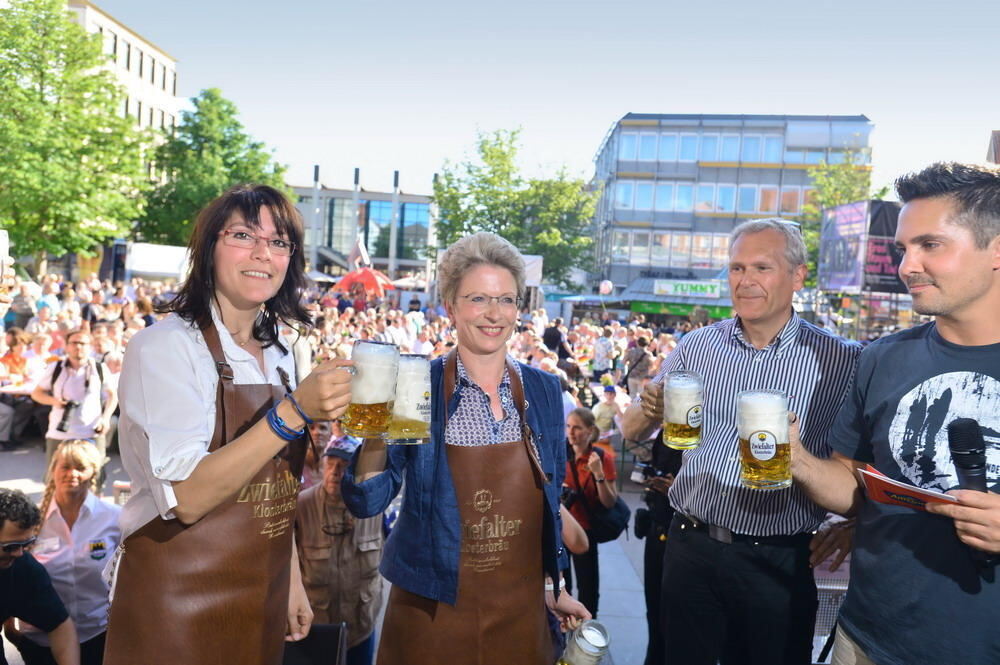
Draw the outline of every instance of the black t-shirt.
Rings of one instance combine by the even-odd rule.
[[[49,575],[41,564],[37,562],[29,552],[19,557],[8,569],[0,569],[0,624],[11,616],[25,621],[45,632],[51,632],[68,618],[68,613],[53,587]],[[0,648],[0,665],[8,665],[1,648]]]
[[[1000,587],[981,578],[968,549],[956,536],[953,520],[908,508],[865,501],[858,515],[849,589],[839,617],[844,629],[878,665],[913,665],[951,663],[981,665],[1000,663]],[[935,490],[955,489],[959,484],[948,448],[947,425],[957,418],[973,418],[980,422],[987,445],[987,478],[990,491],[1000,492],[1000,344],[965,348],[945,341],[932,322],[882,339],[868,346],[861,355],[855,379],[828,439],[834,450],[848,457],[870,463],[892,479]]]

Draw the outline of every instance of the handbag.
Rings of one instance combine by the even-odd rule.
[[[600,502],[596,509],[592,509],[581,489],[581,496],[582,504],[590,520],[590,529],[587,530],[588,536],[593,538],[597,543],[605,543],[615,540],[627,529],[631,515],[631,510],[619,494],[615,503],[611,508],[606,508]],[[577,487],[581,488],[574,459],[571,466]],[[603,460],[604,454],[601,448],[593,448]]]

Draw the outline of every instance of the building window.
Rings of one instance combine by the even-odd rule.
[[[669,211],[673,209],[673,194],[674,188],[672,183],[659,183],[656,185],[655,200],[655,209],[658,211]]]
[[[124,60],[123,60],[125,71],[130,71],[132,67],[132,59],[131,46],[129,42],[123,40],[124,54]]]
[[[612,241],[612,262],[617,263],[629,263],[629,233],[626,231],[614,231]]]
[[[721,146],[721,161],[728,162],[735,162],[739,161],[740,135],[723,135]]]
[[[690,267],[691,242],[691,238],[690,234],[684,233],[674,233],[671,237],[671,258],[670,263],[671,267],[686,268]]]
[[[167,87],[167,71],[165,65],[161,63],[160,68],[161,89],[166,91]]]
[[[654,233],[652,238],[651,253],[651,265],[658,267],[665,267],[670,265],[670,253],[671,233]]]
[[[639,139],[639,144],[638,161],[656,161],[657,139],[657,134],[640,134]]]
[[[129,117],[129,111],[130,101],[129,97],[125,96],[122,100],[120,110],[122,117]]]
[[[650,261],[650,233],[643,231],[632,231],[632,241],[630,261],[630,265],[641,266],[648,266]]]
[[[689,212],[693,210],[694,200],[694,187],[690,184],[679,184],[676,186],[675,203],[675,210],[682,212]]]
[[[804,188],[802,191],[802,197],[803,207],[807,206],[811,206],[815,209],[818,209],[818,204],[816,190],[813,188]]]
[[[142,126],[143,113],[142,112],[142,104],[141,100],[136,100],[136,118],[138,126]]]
[[[764,139],[764,149],[763,162],[768,163],[780,163],[782,160],[783,146],[783,140],[781,136],[766,136]]]
[[[699,184],[697,188],[697,197],[695,203],[695,212],[706,213],[714,211],[715,186],[711,184]]]
[[[171,71],[171,78],[172,82],[171,87],[173,96],[177,96],[177,75],[176,71]]]
[[[635,188],[635,198],[634,207],[638,210],[651,210],[653,206],[653,183],[649,182],[638,182]]]
[[[816,165],[821,164],[825,158],[825,150],[807,150],[805,157],[805,164]]]
[[[831,150],[826,163],[832,165],[845,163],[845,152],[842,150]]]
[[[726,234],[715,234],[713,239],[712,258],[712,268],[721,268],[727,267],[729,260],[728,254],[730,237]]]
[[[633,183],[626,181],[619,181],[616,186],[616,190],[615,207],[621,209],[631,209],[633,206]]]
[[[781,192],[780,211],[783,214],[797,214],[799,211],[799,187],[784,187]]]
[[[637,134],[633,133],[621,133],[619,137],[619,150],[618,159],[625,161],[633,161],[636,159],[637,145]]]
[[[711,134],[705,134],[700,137],[699,158],[700,161],[717,161],[718,152],[719,136]]]
[[[759,163],[761,154],[761,137],[757,136],[743,136],[741,156],[741,161],[749,163]]]
[[[804,155],[802,150],[786,149],[784,156],[784,163],[789,164],[800,164],[804,163]]]
[[[712,257],[712,234],[694,234],[693,237],[690,268],[697,268],[706,269],[711,267]]]
[[[680,137],[680,144],[679,161],[684,162],[696,162],[698,154],[698,135],[694,134],[682,134]]]
[[[673,162],[677,160],[677,149],[678,139],[677,134],[669,133],[660,134],[659,143],[659,150],[658,154],[660,162]]]
[[[763,213],[768,213],[773,214],[777,213],[778,207],[778,188],[775,186],[762,185],[760,188],[759,211]]]
[[[155,112],[154,108],[150,107],[149,109],[148,118],[148,124],[151,128],[155,126],[154,122],[154,118]]]
[[[716,210],[719,212],[731,213],[735,211],[736,186],[732,185],[720,185],[718,187]]]
[[[738,213],[754,213],[757,208],[756,196],[757,188],[753,185],[742,185],[739,187],[738,208]]]

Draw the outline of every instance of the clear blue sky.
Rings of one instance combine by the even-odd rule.
[[[1000,129],[1000,86],[997,81],[1000,4],[997,0],[805,0],[800,2],[691,0],[457,1],[294,0],[282,3],[257,0],[172,0],[168,2],[96,0],[96,4],[178,59],[179,93],[189,98],[205,87],[218,87],[238,105],[246,128],[290,167],[289,181],[309,185],[314,164],[319,164],[324,185],[348,187],[355,166],[360,167],[364,188],[389,189],[393,169],[400,170],[403,191],[429,194],[431,176],[448,159],[458,161],[473,150],[477,130],[522,128],[522,165],[531,176],[551,173],[561,165],[586,178],[592,174],[594,153],[613,122],[627,112],[679,113],[866,114],[873,122],[874,178],[876,185],[935,160],[984,161],[990,130]]]

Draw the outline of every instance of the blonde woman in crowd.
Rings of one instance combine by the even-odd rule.
[[[68,440],[56,449],[49,467],[48,480],[41,505],[42,521],[33,554],[49,573],[54,587],[75,625],[80,646],[80,665],[102,665],[108,612],[108,586],[101,577],[105,565],[119,543],[121,534],[118,524],[120,507],[101,500],[97,494],[97,483],[103,456],[92,442],[82,440]],[[20,630],[12,639],[20,651],[26,665],[47,665],[54,662],[48,635],[32,626],[22,623]]]

